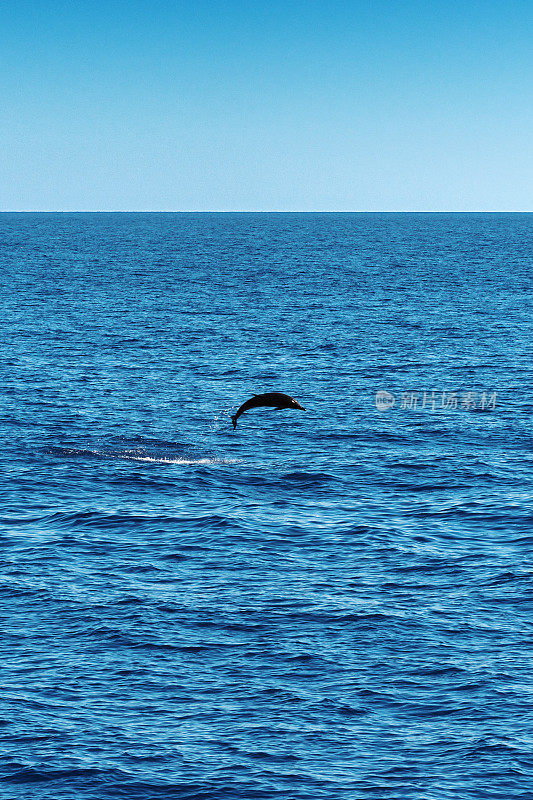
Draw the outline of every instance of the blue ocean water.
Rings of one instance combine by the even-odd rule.
[[[531,284],[533,216],[524,214],[2,214],[0,220],[2,394],[1,475],[0,797],[10,800],[282,799],[507,800],[533,798],[531,420]],[[250,394],[278,390],[296,396],[308,412],[259,410],[245,413],[234,433],[229,416]],[[387,392],[385,407],[376,407],[376,392]]]

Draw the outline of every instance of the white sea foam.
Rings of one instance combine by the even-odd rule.
[[[181,456],[171,456],[142,454],[137,451],[109,451],[93,449],[61,448],[61,452],[65,455],[84,456],[92,456],[103,459],[124,460],[147,463],[172,464],[185,466],[192,465],[223,465],[239,463],[240,459],[234,459],[211,457],[190,458]]]
[[[115,454],[111,457],[141,462],[147,462],[171,464],[190,465],[197,465],[230,464],[238,463],[239,459],[199,458],[201,459],[172,458],[164,457],[142,456],[136,456]]]

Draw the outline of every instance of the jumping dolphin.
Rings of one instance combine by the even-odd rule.
[[[239,416],[249,409],[265,406],[274,407],[275,410],[292,409],[306,410],[300,403],[290,396],[286,394],[278,392],[273,392],[253,396],[253,397],[243,403],[237,411],[235,415],[232,415],[233,428],[235,429]]]

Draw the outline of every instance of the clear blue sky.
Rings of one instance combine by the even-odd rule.
[[[0,210],[533,210],[533,2],[426,0],[321,1],[233,0],[141,0],[74,2],[5,0],[0,5]]]

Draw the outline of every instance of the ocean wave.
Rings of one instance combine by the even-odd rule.
[[[92,448],[64,447],[54,446],[45,451],[49,454],[70,458],[91,458],[107,460],[121,460],[145,463],[174,464],[185,466],[191,465],[196,466],[215,465],[220,464],[227,465],[239,463],[240,459],[210,456],[194,457],[183,455],[168,455],[150,454],[133,450],[111,450]]]

